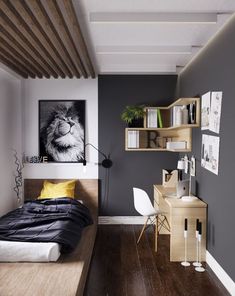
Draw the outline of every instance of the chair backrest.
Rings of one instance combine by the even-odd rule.
[[[144,190],[137,188],[133,188],[134,200],[134,204],[136,211],[140,213],[141,215],[146,216],[147,216],[153,213],[154,212],[154,208],[150,200],[148,195]]]

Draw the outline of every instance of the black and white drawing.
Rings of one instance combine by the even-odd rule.
[[[201,128],[202,130],[206,130],[209,129],[210,115],[210,106],[211,96],[211,92],[207,92],[206,94],[202,95],[201,102]]]
[[[68,101],[64,100],[56,101],[41,100],[39,103],[39,130],[40,128],[39,152],[40,156],[48,156],[48,161],[57,162],[82,162],[84,158],[85,142],[84,136],[85,134],[85,100]]]
[[[222,106],[222,97],[223,93],[221,91],[219,92],[212,92],[211,101],[211,112],[210,117],[209,128],[212,132],[219,133],[220,129],[221,108]]]
[[[219,137],[203,134],[202,137],[202,142],[201,161],[201,166],[217,175],[218,175],[219,165],[219,147],[220,139]]]

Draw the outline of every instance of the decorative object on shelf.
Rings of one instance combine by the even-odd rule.
[[[193,102],[188,105],[189,111],[189,124],[195,124],[196,120],[196,107],[195,102]]]
[[[219,165],[219,152],[220,138],[216,136],[214,136],[203,134],[202,137],[202,141],[201,160],[201,166],[215,174],[218,175]]]
[[[183,105],[182,108],[182,124],[184,125],[189,124],[189,113],[186,105]]]
[[[194,174],[195,177],[195,159],[192,155],[191,160],[189,160],[186,154],[182,159],[178,161],[177,168],[177,169],[182,170],[184,170],[187,175],[188,171],[188,164],[190,168],[189,171],[190,176],[189,179],[189,195],[182,196],[182,198],[180,198],[184,201],[193,201],[198,199],[198,198],[192,195],[191,192],[191,178]],[[193,175],[192,172],[192,165],[193,167]]]
[[[40,137],[39,154],[48,157],[48,161],[53,162],[83,162],[85,150],[85,138],[85,100],[39,100],[39,119]]]
[[[176,170],[169,170],[163,169],[162,172],[162,185],[165,187],[176,187],[178,180],[178,171]]]
[[[180,106],[174,106],[173,109],[173,126],[178,126],[182,125],[182,106],[178,105]]]
[[[198,267],[203,265],[199,262],[199,219],[196,219],[196,260],[197,261],[193,262],[193,266]]]
[[[85,149],[88,146],[90,146],[94,148],[96,150],[104,157],[104,160],[100,163],[98,163],[104,167],[104,168],[108,169],[112,167],[113,163],[111,159],[110,160],[110,155],[108,155],[108,156],[101,151],[92,144],[91,143],[87,143],[86,145],[85,143]],[[84,157],[83,162],[83,166],[86,167],[87,162],[86,157]]]
[[[28,156],[24,155],[23,159],[23,163],[47,163],[48,161],[48,157],[46,156]]]
[[[185,245],[184,250],[184,261],[180,264],[186,267],[190,266],[190,264],[187,260],[187,246],[188,230],[188,220],[189,219],[185,218],[184,225],[184,240],[185,244],[184,247]]]
[[[198,263],[200,264],[196,267],[195,268],[196,271],[199,272],[204,272],[205,270],[206,269],[202,267],[201,260],[201,246],[202,230],[202,224],[203,223],[199,222],[198,227],[199,228],[198,233],[198,248],[199,258]]]
[[[135,106],[126,106],[121,115],[121,119],[128,124],[128,127],[143,127],[143,121],[145,114],[144,105],[139,105]]]
[[[24,167],[23,161],[19,159],[18,155],[16,150],[13,150],[14,154],[15,161],[14,162],[16,166],[16,174],[14,175],[15,179],[15,185],[14,190],[17,196],[17,199],[18,205],[21,205],[22,200],[20,188],[21,188],[23,184],[23,180],[22,171]]]

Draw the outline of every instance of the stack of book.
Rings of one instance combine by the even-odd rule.
[[[148,108],[146,109],[147,123],[146,121],[147,128],[161,128],[163,127],[161,114],[160,109],[156,108]]]
[[[128,140],[127,138],[128,142],[127,140],[128,146],[128,148],[139,148],[139,131],[137,130],[128,130],[128,135],[127,133]]]

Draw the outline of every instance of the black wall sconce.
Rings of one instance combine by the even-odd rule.
[[[108,156],[106,155],[92,144],[91,143],[87,143],[86,145],[85,143],[85,150],[87,146],[91,146],[92,147],[100,153],[104,158],[104,160],[100,163],[99,164],[103,166],[103,167],[108,169],[112,167],[113,164],[112,159],[111,161],[109,154]],[[87,162],[86,160],[86,156],[84,156],[83,165],[84,166],[86,166]]]

